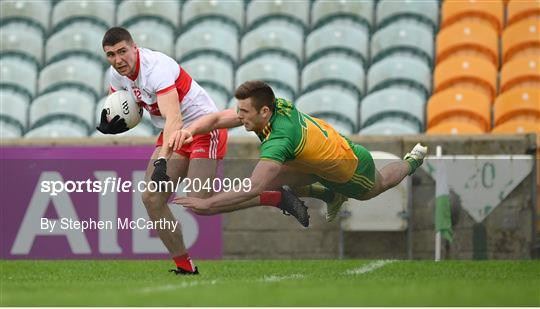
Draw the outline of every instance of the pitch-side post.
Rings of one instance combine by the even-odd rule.
[[[435,261],[440,261],[441,257],[441,233],[440,231],[436,231],[435,238]],[[442,148],[441,146],[437,146],[436,149],[436,154],[437,160],[442,160]],[[436,181],[439,181],[439,179],[436,179]]]

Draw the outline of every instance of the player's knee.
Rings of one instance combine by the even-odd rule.
[[[152,192],[146,191],[142,193],[142,199],[143,203],[149,212],[150,211],[156,209],[158,209],[163,206],[164,199],[161,193],[157,192]]]

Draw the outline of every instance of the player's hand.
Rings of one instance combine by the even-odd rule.
[[[193,141],[193,137],[190,131],[184,129],[180,129],[175,131],[174,132],[171,136],[168,142],[168,146],[173,148],[171,150],[175,151],[181,148],[184,144],[188,144],[192,142]]]
[[[170,180],[170,178],[167,174],[167,162],[165,158],[161,158],[156,160],[155,160],[153,164],[154,166],[154,170],[151,177],[152,181],[153,181],[159,184],[160,182],[165,181],[165,182]]]
[[[175,197],[177,198],[173,199],[173,203],[179,204],[186,208],[201,210],[205,210],[210,208],[210,204],[208,203],[206,199],[197,198],[191,197]]]
[[[106,117],[107,113],[106,109],[103,109],[101,115],[101,119],[100,123],[98,127],[96,127],[97,130],[104,134],[117,134],[122,133],[128,130],[129,129],[126,124],[125,120],[118,115],[117,115],[108,122]]]

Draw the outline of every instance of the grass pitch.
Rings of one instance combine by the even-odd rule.
[[[540,306],[540,261],[446,261],[442,262],[422,261],[367,261],[363,260],[325,261],[301,260],[291,261],[198,261],[201,276],[176,276],[166,270],[172,266],[170,261],[4,261],[0,261],[1,275],[0,306],[274,306]]]

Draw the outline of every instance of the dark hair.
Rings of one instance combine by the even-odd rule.
[[[120,27],[113,27],[108,30],[107,31],[104,36],[102,42],[102,47],[107,46],[112,46],[122,41],[127,41],[125,42],[131,45],[134,42],[131,35],[127,29]]]
[[[269,85],[262,81],[258,80],[252,80],[243,83],[236,89],[235,94],[235,98],[241,100],[251,98],[251,102],[254,107],[258,112],[264,106],[268,106],[273,113],[275,109],[275,97],[274,93],[272,89]]]

